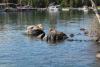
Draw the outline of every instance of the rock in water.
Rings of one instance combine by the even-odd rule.
[[[40,32],[43,31],[43,25],[42,24],[38,24],[36,25],[31,25],[27,27],[26,33],[29,34],[33,35],[38,34],[39,30]]]
[[[74,34],[71,34],[68,36],[73,37],[74,37]]]
[[[65,33],[61,32],[58,32],[58,31],[54,29],[50,29],[48,34],[47,35],[47,41],[50,41],[55,42],[67,39],[68,37]]]

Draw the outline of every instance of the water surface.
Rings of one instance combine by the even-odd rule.
[[[90,12],[89,13],[85,13],[81,11],[75,11],[63,12],[53,13],[49,13],[45,11],[34,11],[32,12],[1,12],[0,15],[0,67],[100,67],[100,63],[99,65],[100,60],[96,59],[95,56],[96,52],[98,51],[99,47],[94,41],[91,41],[91,38],[85,35],[84,36],[84,32],[80,31],[80,28],[84,28],[88,30],[90,30],[91,24],[93,20],[94,16],[94,14]],[[35,38],[28,36],[27,36],[23,34],[26,29],[27,26],[29,25],[36,24],[40,23],[44,25],[44,31],[47,33],[49,29],[49,28],[53,27],[60,31],[61,31],[65,33],[69,36],[71,34],[73,34],[76,35],[72,38],[76,40],[77,41],[68,41],[66,40],[60,43],[54,43],[56,44],[48,43],[45,41],[39,40]]]

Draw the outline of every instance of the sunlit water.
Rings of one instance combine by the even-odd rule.
[[[49,13],[45,11],[35,11],[31,12],[7,12],[9,13],[1,12],[0,15],[0,67],[100,67],[99,60],[95,57],[97,50],[98,52],[99,46],[93,41],[91,41],[91,38],[87,36],[85,36],[83,32],[79,30],[81,29],[79,28],[84,28],[88,30],[90,29],[91,22],[93,21],[94,15],[95,14],[89,13],[85,13],[81,11],[75,11],[63,12],[53,13]],[[66,40],[60,43],[48,43],[45,41],[44,41],[24,35],[24,31],[25,31],[27,26],[29,25],[36,24],[37,24],[40,23],[44,25],[44,31],[47,33],[49,29],[49,28],[54,27],[59,31],[61,31],[65,33],[69,36],[70,34],[74,34],[75,36],[72,38],[76,40],[77,41],[68,41]]]

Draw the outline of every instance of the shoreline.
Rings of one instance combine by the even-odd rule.
[[[0,12],[13,12],[17,11],[15,12],[24,11],[28,11],[37,10],[44,11],[49,9],[47,8],[18,8],[20,9],[16,8],[6,8],[4,9],[0,9]],[[73,10],[85,10],[81,7],[77,8],[73,8],[72,6],[72,8],[68,7],[64,8],[64,7],[59,9],[62,11],[66,11]],[[94,8],[90,7],[86,10],[92,10]],[[100,6],[98,6],[97,9],[100,10]]]

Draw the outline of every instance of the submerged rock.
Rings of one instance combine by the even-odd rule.
[[[87,29],[83,28],[80,28],[81,31],[85,31]]]
[[[73,37],[74,37],[74,34],[71,34],[68,36]]]
[[[84,33],[87,37],[89,34],[89,32],[88,31],[84,31]]]
[[[71,23],[75,23],[77,22],[71,21],[69,22]]]

